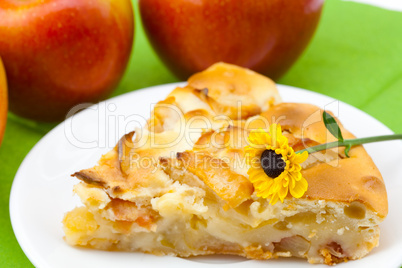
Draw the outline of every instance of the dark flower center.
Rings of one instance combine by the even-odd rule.
[[[264,150],[262,154],[260,159],[261,165],[266,175],[270,177],[271,178],[275,178],[279,176],[285,169],[286,165],[285,161],[282,159],[282,155],[278,154],[276,154],[274,150]]]

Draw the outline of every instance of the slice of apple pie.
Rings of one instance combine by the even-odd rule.
[[[82,181],[73,188],[85,206],[74,209],[66,214],[63,221],[66,241],[70,244],[105,250],[139,251],[158,255],[187,256],[215,254],[233,254],[252,259],[266,259],[291,256],[307,258],[309,262],[330,264],[362,258],[379,243],[379,223],[387,216],[387,196],[382,176],[362,146],[352,147],[347,158],[342,149],[337,148],[311,154],[295,154],[303,148],[336,140],[328,131],[322,121],[322,110],[310,104],[283,103],[273,82],[269,79],[249,70],[221,63],[189,78],[187,86],[174,89],[165,99],[156,105],[146,126],[124,136],[113,150],[103,156],[95,167],[77,172],[73,175]],[[353,138],[352,134],[339,124],[344,138]]]

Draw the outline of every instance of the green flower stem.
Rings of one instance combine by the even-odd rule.
[[[324,150],[337,147],[343,147],[350,148],[351,146],[358,145],[375,142],[382,141],[395,140],[402,139],[402,134],[396,134],[392,135],[387,135],[371,137],[354,139],[349,139],[342,141],[338,141],[322,144],[315,146],[309,147],[305,149],[297,151],[296,153],[303,153],[305,150],[309,153],[313,153]]]

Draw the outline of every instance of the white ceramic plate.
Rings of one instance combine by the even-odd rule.
[[[253,261],[231,256],[211,256],[186,259],[171,257],[158,257],[141,253],[109,252],[70,247],[64,241],[61,221],[65,213],[81,203],[72,194],[72,187],[79,181],[69,176],[76,171],[93,166],[102,154],[113,148],[121,135],[144,123],[150,112],[151,104],[163,99],[177,84],[168,84],[137,91],[116,97],[89,108],[66,120],[45,136],[31,151],[20,166],[13,183],[10,199],[10,212],[13,229],[24,252],[36,267],[98,267],[184,267],[188,266],[197,267],[205,266],[224,267],[271,267],[312,267],[303,259],[284,259],[264,261]],[[339,267],[399,267],[402,263],[402,164],[402,143],[398,140],[365,145],[367,150],[382,173],[385,180],[389,199],[389,215],[381,225],[381,233],[380,246],[372,251],[369,255],[361,260],[340,264]],[[302,89],[279,85],[280,94],[286,102],[302,102],[311,103],[333,111],[340,118],[344,125],[358,137],[388,134],[393,133],[386,126],[363,112],[349,105],[325,96]]]

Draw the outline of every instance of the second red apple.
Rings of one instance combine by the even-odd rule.
[[[184,80],[190,75],[202,70],[219,61],[235,64],[252,69],[276,79],[283,75],[296,60],[308,44],[315,30],[319,20],[324,0],[217,0],[139,0],[140,10],[143,23],[149,39],[155,50],[168,67],[179,77]]]

